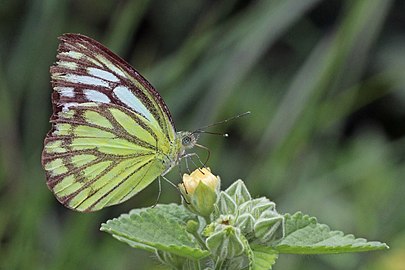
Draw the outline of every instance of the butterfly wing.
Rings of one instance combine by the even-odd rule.
[[[152,124],[159,125],[170,141],[175,138],[175,130],[172,118],[167,106],[159,94],[147,80],[142,76],[124,60],[115,54],[98,42],[86,36],[78,34],[65,34],[58,38],[61,40],[58,50],[58,62],[50,69],[54,91],[53,95],[54,113],[59,111],[62,105],[67,105],[86,102],[113,103],[125,107],[138,113],[147,118]]]
[[[125,201],[147,186],[169,167],[163,162],[170,155],[172,143],[175,138],[175,130],[171,116],[166,105],[155,89],[138,73],[128,64],[99,43],[87,37],[76,34],[65,34],[61,38],[57,57],[58,61],[51,69],[52,83],[54,91],[52,95],[53,113],[51,117],[52,129],[46,136],[42,158],[42,163],[46,171],[47,184],[61,203],[70,208],[80,211],[93,211]]]

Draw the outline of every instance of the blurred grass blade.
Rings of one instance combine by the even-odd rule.
[[[222,57],[219,59],[213,59],[212,63],[201,64],[195,67],[196,61],[209,51],[211,50],[211,46],[216,43],[216,39],[224,30],[226,23],[218,23],[225,18],[238,2],[235,0],[228,0],[226,1],[216,2],[208,11],[199,18],[193,30],[178,50],[154,66],[153,70],[149,71],[151,80],[156,87],[167,93],[166,99],[168,104],[173,104],[172,109],[173,114],[175,115],[182,111],[188,104],[191,99],[197,95],[197,91],[201,89],[201,85],[210,80],[215,69],[221,62]],[[173,91],[169,91],[171,87],[174,87]]]
[[[354,6],[349,9],[347,14],[332,37],[324,38],[316,48],[293,80],[279,107],[267,128],[256,150],[263,155],[268,155],[269,150],[272,149],[268,163],[282,167],[277,168],[284,171],[287,162],[298,152],[300,148],[308,143],[309,135],[319,131],[314,130],[319,113],[317,104],[322,102],[322,97],[333,90],[337,86],[351,84],[354,78],[345,82],[344,69],[348,64],[354,49],[358,47],[369,48],[375,40],[375,35],[383,22],[391,1],[377,0],[368,1],[363,0],[350,3]],[[359,59],[359,70],[364,60]],[[262,169],[267,167],[261,164]],[[364,52],[363,57],[367,56]]]
[[[218,111],[221,105],[231,94],[251,69],[257,63],[272,44],[295,22],[307,11],[320,1],[318,0],[306,0],[302,1],[286,0],[280,1],[263,1],[259,2],[244,14],[242,18],[232,26],[230,33],[225,36],[222,41],[218,41],[219,45],[231,37],[236,33],[236,38],[233,42],[234,49],[229,50],[228,58],[226,62],[219,66],[214,76],[209,91],[199,105],[199,109],[197,112],[198,118],[197,123],[208,122]],[[207,116],[207,108],[210,108],[209,113]],[[217,53],[227,53],[222,50]]]
[[[113,51],[119,54],[123,53],[127,48],[130,44],[129,40],[130,41],[137,30],[144,15],[147,10],[150,0],[131,0],[133,1],[121,2],[120,7],[116,9],[111,19],[111,24],[106,34],[106,40],[104,44]]]

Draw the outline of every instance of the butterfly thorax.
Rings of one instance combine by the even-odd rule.
[[[171,144],[170,150],[168,154],[160,157],[163,163],[166,168],[162,175],[164,175],[180,162],[180,161],[186,154],[186,150],[194,147],[199,137],[191,132],[183,131],[179,131],[181,132],[177,132],[175,138]]]

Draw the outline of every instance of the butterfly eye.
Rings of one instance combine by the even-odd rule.
[[[189,145],[191,142],[191,137],[190,136],[186,136],[182,138],[182,144],[185,146]]]

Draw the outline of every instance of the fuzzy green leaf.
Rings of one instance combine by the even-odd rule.
[[[155,212],[160,214],[164,216],[164,217],[168,219],[175,220],[181,224],[184,225],[186,224],[188,220],[192,219],[196,219],[196,216],[192,214],[183,207],[176,204],[159,204],[155,206],[157,207],[150,207],[146,208],[134,209],[129,212],[129,215],[138,214],[142,212],[149,211],[147,212],[153,213]]]
[[[146,208],[133,210],[128,214],[124,214],[117,218],[109,220],[101,225],[101,230],[110,233],[117,239],[128,244],[133,247],[152,251],[159,250],[168,252],[193,259],[200,259],[209,255],[209,252],[200,248],[197,242],[191,234],[187,233],[186,228],[186,221],[192,219],[196,218],[182,206],[171,204],[169,205],[158,205],[153,208]]]
[[[275,250],[271,247],[259,245],[252,245],[251,248],[253,252],[253,257],[251,270],[267,270],[272,269],[272,265],[274,265],[278,257],[278,251]]]
[[[285,228],[286,235],[274,248],[281,253],[302,254],[324,254],[350,252],[357,252],[388,249],[389,247],[384,243],[373,241],[369,242],[365,239],[361,238],[355,238],[352,234],[346,235],[340,231],[331,231],[327,225],[317,223],[316,218],[308,216],[298,212],[293,215],[287,214],[285,216]]]

